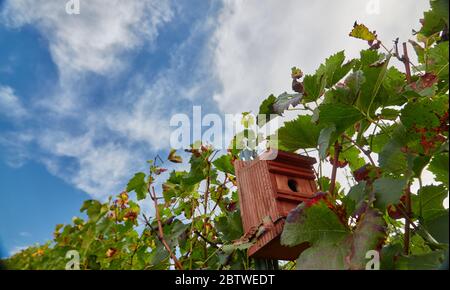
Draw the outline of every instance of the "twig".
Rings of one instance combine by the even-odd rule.
[[[404,253],[405,255],[409,255],[410,241],[410,226],[411,222],[410,218],[412,209],[411,208],[411,196],[410,187],[409,184],[405,191],[406,199],[405,203],[406,209],[405,223],[404,234]]]
[[[205,215],[203,227],[203,233],[206,237],[207,233],[207,229],[208,217],[207,215],[208,205],[209,191],[211,179],[210,177],[211,163],[209,160],[205,160],[207,161],[207,172],[206,187],[204,197],[204,215]],[[205,244],[204,251],[204,256],[206,260],[208,256],[208,250],[206,242]]]
[[[409,76],[411,76],[410,70],[409,68],[410,64],[414,69],[421,74],[419,68],[411,62],[407,54],[406,49],[406,42],[403,43],[403,48],[405,53],[401,58],[400,56],[398,48],[398,44],[399,38],[396,38],[394,41],[395,56],[400,62],[404,63],[406,69],[406,66],[408,66],[408,68],[406,71],[407,75],[408,78],[408,69],[409,71]],[[410,83],[410,80],[407,82]]]
[[[367,150],[366,150],[359,145],[351,138],[344,134],[343,137],[347,140],[349,141],[360,150],[363,154],[367,156],[371,164],[375,167],[376,167],[376,165],[370,154],[371,153]]]
[[[404,64],[406,73],[406,77],[408,84],[411,83],[411,77],[410,62],[407,50],[407,46],[406,42],[403,42],[403,54],[402,60]]]
[[[336,180],[337,168],[338,160],[341,148],[341,147],[337,140],[334,145],[334,154],[333,163],[332,174],[331,178],[329,191],[330,195],[334,196],[334,192]]]
[[[218,248],[220,243],[218,243],[211,241],[207,238],[202,235],[198,230],[194,230],[194,233],[203,240],[207,243],[211,245],[216,248]]]
[[[223,197],[223,189],[220,193],[220,194],[211,211],[211,214],[215,212],[215,210],[219,204]],[[226,173],[224,181],[222,184],[223,187],[227,184],[228,180],[228,176]]]
[[[179,270],[183,270],[183,267],[177,258],[164,238],[163,228],[162,225],[159,210],[158,204],[154,187],[152,187],[151,197],[154,202],[156,217],[158,225],[158,235],[157,235],[160,241],[164,246],[169,253],[170,256],[174,262],[177,269]]]

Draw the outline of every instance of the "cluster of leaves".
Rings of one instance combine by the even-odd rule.
[[[375,33],[362,24],[356,23],[349,36],[368,41],[369,48],[361,51],[360,57],[346,62],[343,50],[331,56],[311,75],[305,75],[297,68],[292,69],[293,89],[296,93],[287,101],[285,92],[278,99],[271,95],[261,104],[260,113],[282,114],[291,105],[304,113],[278,130],[278,140],[271,145],[287,151],[306,152],[316,151],[321,163],[328,161],[333,168],[352,173],[355,182],[347,192],[332,179],[317,173],[321,191],[312,201],[303,203],[288,216],[281,240],[285,246],[294,246],[308,241],[310,247],[299,256],[297,263],[298,269],[364,269],[367,262],[366,253],[371,250],[381,251],[381,268],[394,269],[439,268],[448,250],[448,209],[443,208],[443,200],[448,196],[448,130],[449,126],[448,103],[448,1],[433,0],[431,4],[432,9],[424,14],[421,31],[415,32],[417,41],[411,41],[420,64],[413,65],[405,52],[401,57],[396,41],[393,49],[387,49]],[[425,167],[435,175],[436,185],[422,186],[421,177]],[[390,63],[397,59],[400,65],[405,67],[405,74]],[[420,187],[416,193],[411,193],[411,185],[418,180]],[[280,103],[285,104],[280,112]]]
[[[401,56],[397,44],[389,51],[374,32],[356,22],[349,36],[368,41],[369,49],[362,50],[359,58],[346,61],[343,50],[331,56],[312,74],[306,75],[298,68],[292,68],[292,94],[284,93],[278,97],[271,95],[260,106],[260,114],[283,114],[292,107],[301,112],[295,120],[285,123],[277,132],[278,139],[269,138],[269,144],[283,150],[308,154],[315,153],[318,157],[317,183],[320,190],[315,196],[292,211],[287,218],[280,241],[288,247],[308,242],[309,246],[296,261],[285,264],[284,268],[313,269],[364,269],[367,262],[366,253],[371,250],[380,251],[382,269],[427,269],[439,267],[448,250],[448,210],[441,205],[448,194],[448,126],[448,0],[431,0],[431,11],[425,12],[420,31],[415,32],[417,41],[410,41],[419,63],[413,66],[405,55]],[[87,218],[74,218],[71,225],[57,225],[52,242],[28,248],[4,261],[6,267],[14,269],[63,269],[67,267],[66,253],[75,249],[79,254],[80,269],[251,269],[257,265],[247,258],[246,250],[253,242],[242,230],[233,161],[246,152],[233,148],[223,155],[209,146],[196,144],[188,150],[190,171],[171,171],[168,179],[161,183],[158,178],[166,169],[149,160],[149,171],[136,173],[123,192],[104,203],[93,200],[86,201],[81,208]],[[351,172],[353,185],[347,190],[335,180],[337,172]],[[421,178],[424,168],[435,174],[435,185],[422,186]],[[167,159],[173,163],[183,163],[183,158],[172,150]],[[138,204],[146,202],[153,207],[153,214],[145,215]],[[326,162],[333,167],[332,177],[324,176],[321,168]],[[245,134],[250,141],[249,118],[244,114]],[[405,68],[405,73],[391,65],[397,58]],[[417,192],[411,192],[411,185],[418,180],[420,185]],[[161,184],[159,195],[154,190]]]
[[[237,196],[231,153],[213,159],[218,152],[206,145],[196,149],[187,150],[190,154],[190,171],[172,171],[169,177],[162,185],[162,193],[152,200],[152,195],[157,179],[166,169],[156,165],[156,160],[149,161],[149,173],[139,172],[128,183],[126,190],[104,204],[94,200],[89,200],[84,203],[81,212],[86,212],[88,219],[74,218],[71,225],[58,225],[54,233],[54,240],[42,246],[30,247],[4,261],[7,268],[14,269],[64,269],[69,261],[66,255],[69,251],[76,250],[80,257],[79,269],[170,269],[176,267],[172,253],[182,269],[247,269],[249,265],[245,249],[233,245],[233,241],[238,239],[243,235]],[[128,196],[135,191],[137,201],[153,203],[156,207],[154,217],[147,217],[141,210],[139,204]],[[182,163],[183,159],[172,150],[167,160],[174,163]]]

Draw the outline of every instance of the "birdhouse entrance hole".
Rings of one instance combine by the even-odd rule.
[[[288,185],[290,189],[294,192],[298,192],[297,188],[297,184],[295,180],[291,179],[288,180]]]

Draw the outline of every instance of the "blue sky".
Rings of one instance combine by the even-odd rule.
[[[66,0],[0,0],[0,182],[0,242],[4,256],[27,245],[48,240],[56,224],[69,222],[79,211],[82,201],[89,198],[103,199],[120,191],[135,172],[143,169],[146,161],[157,154],[166,155],[169,148],[170,118],[175,113],[191,113],[193,105],[201,105],[204,113],[236,113],[256,109],[260,101],[270,94],[289,90],[289,75],[291,66],[299,66],[308,73],[314,71],[323,59],[344,48],[348,57],[355,56],[362,47],[360,42],[346,37],[355,19],[375,29],[380,37],[388,42],[398,36],[405,41],[410,35],[411,28],[419,26],[418,20],[428,5],[427,0],[375,1],[375,8],[368,6],[372,0],[312,1],[258,1],[199,0],[179,1],[129,0],[81,0],[80,15],[68,15],[65,10]]]

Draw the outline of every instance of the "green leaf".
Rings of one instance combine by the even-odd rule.
[[[320,65],[316,72],[316,76],[323,76],[325,80],[325,87],[330,88],[345,76],[351,69],[353,65],[353,62],[346,63],[345,65],[342,65],[345,59],[344,51],[341,51],[333,55],[332,55],[325,60],[325,63]]]
[[[211,153],[212,152],[208,151],[202,153],[197,156],[193,153],[192,155],[189,162],[191,167],[189,172],[183,179],[183,183],[187,184],[188,185],[194,185],[200,182],[206,178],[209,174],[211,174],[210,166],[208,165],[208,161],[207,161]]]
[[[394,109],[386,108],[384,108],[381,110],[380,117],[384,119],[389,120],[395,121],[399,115],[399,111],[398,111]]]
[[[361,111],[366,112],[373,115],[377,108],[385,103],[388,96],[382,88],[382,85],[387,75],[387,67],[391,56],[386,56],[373,50],[363,50],[361,53],[361,66],[360,68],[363,72],[366,81],[362,84],[360,93],[356,105]],[[380,62],[380,58],[382,65],[375,66],[372,64]]]
[[[422,128],[432,128],[440,126],[440,120],[439,116],[442,116],[448,109],[448,97],[443,95],[432,98],[434,99],[422,98],[421,100],[414,102],[410,102],[402,109],[401,114],[401,119],[402,123],[405,127],[409,129]]]
[[[369,29],[363,24],[357,24],[355,21],[355,23],[352,30],[349,35],[349,36],[364,40],[369,41],[373,41],[377,39],[377,37],[375,33],[369,31]]]
[[[333,124],[332,126],[321,129],[318,141],[319,149],[319,154],[320,160],[324,160],[326,158],[326,154],[329,146],[330,146],[330,139],[332,135],[336,130],[335,126]]]
[[[437,216],[441,214],[444,209],[443,204],[444,199],[448,196],[448,192],[446,188],[442,186],[429,185],[423,187],[418,191],[418,195],[412,195],[412,208],[414,213],[418,216],[424,219],[425,221],[430,220]]]
[[[279,146],[278,148],[286,151],[295,151],[299,149],[314,148],[318,147],[318,138],[320,134],[322,127],[315,124],[311,122],[311,116],[301,115],[296,119],[292,121],[284,123],[284,126],[279,129],[277,133]]]
[[[350,269],[364,269],[367,262],[366,253],[370,250],[379,250],[385,239],[386,238],[387,230],[386,224],[381,213],[377,210],[369,207],[361,217],[352,235],[352,242],[350,255],[347,260],[350,264]]]
[[[324,103],[340,103],[348,105],[352,105],[353,104],[355,99],[351,92],[351,90],[347,87],[336,87],[332,89],[329,89],[325,94]]]
[[[428,231],[432,236],[435,239],[440,243],[448,244],[449,242],[449,211],[447,208],[446,210],[442,210],[439,212],[434,212],[433,217],[426,221],[425,221],[424,225]]]
[[[135,174],[133,178],[128,182],[127,187],[127,192],[130,192],[135,191],[137,195],[137,199],[140,200],[145,199],[147,190],[147,185],[145,179],[146,176],[145,173],[140,172]]]
[[[228,173],[233,175],[235,174],[234,167],[231,161],[232,160],[230,155],[223,155],[214,161],[213,160],[213,165],[219,170],[223,172]]]
[[[236,250],[245,250],[251,247],[251,246],[255,244],[250,242],[248,243],[243,243],[224,245],[222,247],[222,251],[226,253],[226,254],[230,254]]]
[[[366,164],[366,163],[365,159],[360,156],[360,151],[355,146],[349,147],[348,146],[350,145],[346,145],[340,155],[339,159],[342,159],[348,162],[349,166],[352,171],[354,171],[360,168]]]
[[[302,252],[297,261],[297,269],[364,269],[366,262],[365,256],[368,250],[376,250],[381,246],[384,241],[386,233],[386,227],[381,213],[372,208],[368,208],[361,217],[353,233],[349,230],[348,226],[343,224],[335,213],[328,206],[324,200],[319,200],[311,204],[305,203],[300,205],[289,213],[281,237],[281,244],[287,246],[294,246],[307,243],[310,247]]]
[[[351,216],[353,216],[354,215],[356,210],[362,207],[365,202],[368,198],[368,195],[366,191],[366,182],[362,181],[350,188],[350,190],[343,200],[343,202],[346,208],[347,213]]]
[[[351,106],[342,104],[321,104],[319,107],[319,124],[326,126],[330,126],[334,125],[336,129],[336,135],[339,135],[345,131],[349,127],[354,125],[358,121],[365,117],[355,108]]]
[[[448,29],[449,25],[449,16],[448,12],[449,8],[449,4],[448,0],[430,0],[431,10],[424,12],[423,25],[419,33],[426,36],[430,36],[445,29],[449,30]]]
[[[400,199],[407,184],[407,181],[404,179],[398,179],[383,177],[376,180],[373,185],[375,194],[375,206],[384,212],[388,205],[393,205],[398,203]]]
[[[88,216],[91,220],[95,220],[100,214],[101,213],[102,205],[99,201],[95,200],[86,200],[88,201],[84,201],[83,205],[80,210],[80,212],[82,212],[86,211]]]
[[[340,241],[336,242],[317,242],[314,246],[309,248],[302,252],[302,253],[297,260],[296,270],[342,270],[347,269],[347,265],[345,261],[346,256],[350,250],[350,245],[347,243],[343,243]]]
[[[444,251],[440,250],[439,251],[435,251],[425,254],[420,255],[400,256],[395,264],[395,268],[401,270],[432,270],[439,269],[444,260]]]
[[[264,124],[270,121],[274,114],[275,114],[274,111],[273,106],[276,101],[276,97],[272,94],[264,100],[261,104],[259,108],[258,118],[257,121],[258,124]],[[259,119],[260,115],[265,115],[264,121]]]
[[[323,94],[326,83],[325,77],[322,75],[320,76],[316,74],[317,75],[306,75],[304,78],[303,83],[305,92],[304,101],[306,102],[310,102],[315,101]]]
[[[400,256],[403,250],[403,246],[399,243],[391,242],[390,244],[382,248],[380,256],[380,269],[383,270],[394,270],[395,268],[395,261],[398,256]]]
[[[428,54],[428,69],[435,74],[441,79],[445,79],[448,85],[449,69],[449,42],[445,41],[440,43],[429,49]]]
[[[442,153],[434,156],[431,161],[429,165],[428,170],[432,172],[435,176],[436,181],[442,182],[442,183],[446,185],[447,188],[449,188],[449,154],[447,151],[446,153]]]
[[[273,116],[269,116],[277,114],[281,116],[284,112],[286,110],[292,105],[294,107],[298,105],[303,98],[303,94],[289,94],[285,92],[284,93],[277,97],[277,99],[274,95],[270,95],[267,99],[266,98],[260,106],[259,111],[259,115],[266,115],[266,122],[270,121]],[[260,122],[258,119],[258,125]]]
[[[404,104],[407,100],[402,94],[403,91],[406,84],[406,75],[398,70],[397,68],[392,66],[386,72],[386,74],[382,84],[383,89],[385,90],[388,97],[383,104],[383,106],[400,106]]]
[[[388,142],[383,147],[379,155],[379,163],[381,168],[386,171],[399,175],[407,172],[408,168],[408,163],[406,154],[402,152],[402,147],[406,145],[407,141],[405,138],[408,138],[408,134],[404,126],[398,124],[395,128]],[[386,135],[382,138],[389,137]]]
[[[216,228],[219,233],[224,241],[229,242],[239,239],[243,234],[243,230],[240,212],[239,210],[230,213],[226,213],[220,217],[216,218],[215,223]]]
[[[345,82],[352,94],[352,102],[351,104],[355,103],[354,102],[358,97],[360,91],[363,84],[366,80],[364,74],[362,70],[357,70],[349,75],[346,79]]]
[[[302,94],[289,94],[285,92],[279,96],[276,101],[273,105],[273,112],[280,115],[292,105],[294,107],[301,103],[300,102],[303,96]]]
[[[277,98],[272,94],[264,100],[261,104],[259,109],[259,113],[257,114],[262,114],[269,115],[274,113],[273,109],[273,105],[275,102]]]
[[[290,247],[298,245],[307,242],[311,243],[328,241],[333,242],[338,242],[346,237],[349,232],[348,228],[342,223],[334,212],[329,209],[325,202],[322,201],[322,200],[310,207],[303,203],[289,213],[281,237],[281,244]]]

